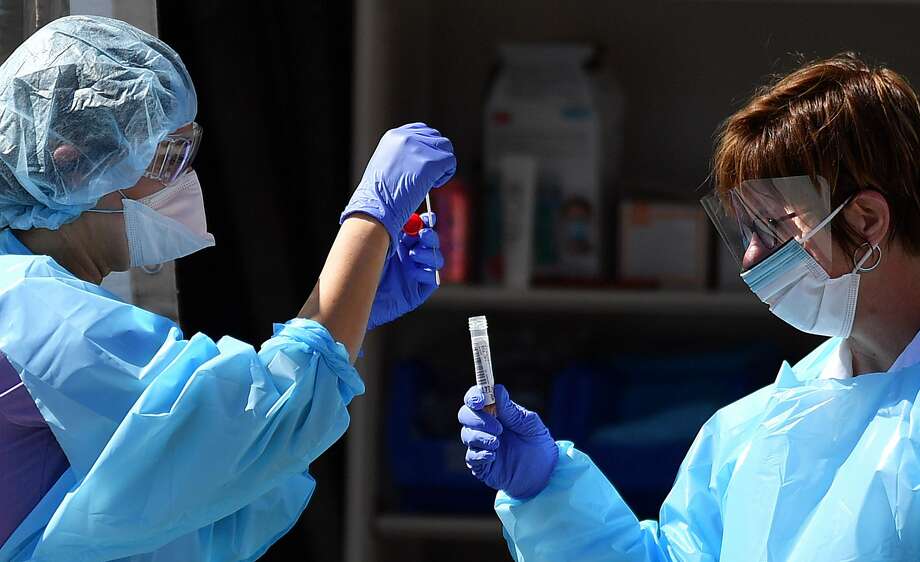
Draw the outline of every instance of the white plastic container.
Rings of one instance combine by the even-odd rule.
[[[485,106],[484,171],[493,195],[503,196],[497,187],[501,180],[502,159],[508,155],[528,155],[536,160],[537,172],[533,225],[535,231],[532,256],[534,273],[539,276],[554,277],[597,278],[601,273],[602,259],[601,142],[601,121],[596,110],[592,81],[583,67],[593,52],[589,46],[569,44],[536,44],[532,45],[507,45],[500,48],[501,67]],[[508,273],[515,274],[507,248],[491,248],[486,245],[487,277],[490,252],[502,254]],[[486,224],[486,233],[500,231],[505,227]],[[504,214],[493,211],[492,220]],[[506,208],[504,203],[493,208]]]

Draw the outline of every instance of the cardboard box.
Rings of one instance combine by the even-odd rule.
[[[703,289],[706,285],[708,263],[708,223],[702,208],[698,205],[641,201],[626,201],[620,207],[620,218],[619,277],[624,283],[671,289]]]

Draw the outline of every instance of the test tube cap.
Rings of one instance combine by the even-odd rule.
[[[468,320],[469,330],[487,330],[487,323],[486,316],[475,316],[469,318]]]

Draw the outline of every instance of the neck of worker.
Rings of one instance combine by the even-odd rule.
[[[891,247],[891,251],[884,256],[878,268],[860,274],[859,298],[853,332],[848,341],[852,354],[854,375],[887,371],[920,331],[920,256],[912,256],[899,248]]]
[[[99,285],[103,278],[111,272],[103,256],[105,245],[93,239],[92,232],[77,222],[63,225],[58,230],[36,229],[16,232],[16,236],[33,254],[50,256],[60,265],[79,279]]]

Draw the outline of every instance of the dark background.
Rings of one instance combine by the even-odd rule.
[[[179,52],[193,77],[199,100],[198,121],[204,129],[203,143],[195,165],[205,189],[209,228],[217,240],[216,247],[181,260],[177,267],[182,323],[186,333],[203,332],[217,339],[226,334],[257,345],[272,335],[272,322],[283,322],[295,316],[312,288],[338,227],[338,217],[350,194],[350,97],[352,33],[352,6],[350,2],[252,2],[249,9],[228,9],[228,3],[215,0],[159,0],[160,36]],[[309,506],[297,526],[271,549],[263,560],[341,560],[344,439],[340,441],[310,467],[319,484]]]

